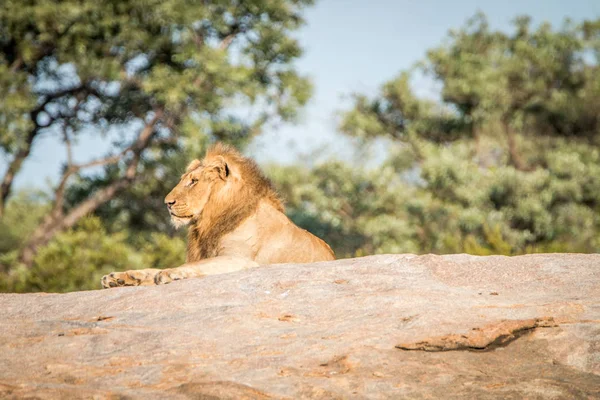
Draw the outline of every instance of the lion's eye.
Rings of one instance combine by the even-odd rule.
[[[192,186],[196,184],[198,181],[198,179],[194,178],[192,178],[189,184],[188,185],[188,186]]]

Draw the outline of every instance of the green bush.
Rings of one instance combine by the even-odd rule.
[[[133,269],[157,267],[174,267],[180,265],[185,260],[185,244],[181,238],[172,238],[160,233],[152,234],[152,239],[137,248],[128,243],[127,232],[108,233],[103,223],[98,217],[91,216],[84,219],[74,228],[60,234],[37,253],[32,268],[28,269],[13,260],[9,272],[4,272],[0,278],[0,290],[11,292],[64,292],[99,289],[101,276],[114,271],[123,271]]]

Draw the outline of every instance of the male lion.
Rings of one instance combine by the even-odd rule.
[[[177,186],[164,199],[175,226],[189,225],[186,263],[179,267],[170,269],[146,269],[112,273],[101,278],[104,289],[111,287],[164,284],[176,280],[235,271],[255,267],[262,264],[285,263],[303,263],[333,260],[334,255],[330,247],[322,240],[297,226],[284,215],[284,208],[271,183],[262,173],[255,162],[243,156],[233,148],[219,143],[207,151],[204,161],[195,160],[190,163]]]

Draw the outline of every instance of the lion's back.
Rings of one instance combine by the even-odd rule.
[[[268,212],[262,214],[262,218],[259,218],[259,223],[263,228],[269,232],[263,238],[264,242],[259,245],[259,250],[256,256],[256,261],[261,264],[288,263],[307,263],[323,261],[329,261],[335,259],[334,253],[328,244],[313,234],[297,226],[282,213],[274,210],[268,210]]]

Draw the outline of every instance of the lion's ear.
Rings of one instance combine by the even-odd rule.
[[[226,180],[229,176],[230,174],[230,170],[228,165],[224,157],[220,156],[217,156],[211,164],[211,169],[213,169],[218,175],[222,180]]]
[[[201,165],[201,161],[197,159],[195,159],[187,166],[186,171],[186,172],[190,172],[194,170],[200,166]]]

